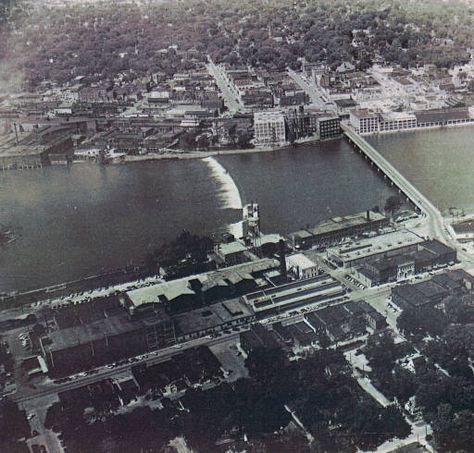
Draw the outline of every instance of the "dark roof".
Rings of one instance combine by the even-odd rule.
[[[318,330],[324,327],[324,325],[320,318],[313,312],[310,313],[305,315],[306,320],[317,330]]]
[[[321,310],[320,310],[315,313],[318,318],[326,325],[335,325],[335,324],[339,325],[349,317],[348,313],[343,307],[339,306],[330,306]]]
[[[439,255],[443,255],[454,252],[454,249],[446,245],[435,239],[433,240],[427,241],[422,244],[423,247],[427,250],[435,254]]]
[[[446,273],[448,274],[451,279],[459,281],[468,281],[472,284],[474,284],[474,276],[462,269],[457,269],[455,270],[451,270]]]
[[[454,120],[465,119],[469,119],[469,112],[467,108],[454,108],[450,109],[440,109],[421,111],[414,112],[417,119],[418,123],[443,122]]]
[[[337,106],[342,107],[353,107],[357,105],[357,104],[354,100],[350,99],[338,99],[334,101]]]
[[[424,305],[430,302],[428,298],[415,289],[413,285],[406,284],[398,286],[392,289],[392,294],[397,296],[414,306],[419,306]]]
[[[288,341],[293,340],[290,330],[287,326],[283,326],[280,321],[279,323],[274,323],[272,326],[274,330],[283,340]]]
[[[420,282],[414,285],[413,285],[418,292],[427,297],[431,299],[437,297],[447,295],[447,290],[433,281],[429,280],[430,281]]]
[[[318,336],[314,332],[305,322],[300,322],[289,326],[288,325],[288,329],[292,337],[300,343],[300,344],[305,345],[311,344],[312,342],[317,340]]]
[[[385,317],[380,313],[378,311],[374,310],[374,311],[367,313],[366,316],[371,318],[378,322],[379,321],[385,321]]]
[[[434,276],[433,275],[432,281],[433,281],[437,284],[449,290],[454,290],[459,289],[462,285],[462,283],[458,280],[456,280],[452,278],[445,273],[441,274],[438,274]]]
[[[474,232],[474,221],[466,221],[461,223],[453,224],[452,226],[456,233],[470,233]]]
[[[241,338],[243,338],[250,344],[252,348],[256,348],[260,347],[268,349],[278,349],[281,347],[281,343],[278,340],[274,332],[271,332],[261,325],[259,324],[254,324],[249,331],[241,334]]]
[[[344,309],[353,315],[360,315],[365,313],[369,313],[374,311],[374,308],[365,301],[361,300],[362,301],[351,301],[343,305]]]
[[[330,337],[335,341],[344,340],[347,336],[346,332],[338,325],[327,326],[327,332]]]
[[[414,253],[414,256],[415,262],[427,262],[431,263],[434,257],[433,258],[433,253],[427,250],[427,249],[423,249]]]

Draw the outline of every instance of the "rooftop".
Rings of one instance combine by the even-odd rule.
[[[258,272],[263,272],[278,267],[279,264],[277,260],[266,258],[258,260],[244,263],[218,270],[186,277],[179,279],[156,284],[151,286],[128,291],[127,295],[134,307],[141,306],[147,304],[160,303],[162,297],[166,297],[167,300],[171,300],[181,295],[193,295],[196,293],[189,287],[189,280],[198,279],[204,287],[208,287],[221,286],[225,280],[233,284],[239,283],[241,281],[253,278],[252,274]]]
[[[79,344],[90,343],[105,337],[109,338],[129,332],[142,330],[148,325],[171,319],[162,310],[155,316],[151,316],[144,319],[136,320],[132,320],[128,314],[124,310],[122,313],[92,322],[54,331],[48,334],[50,342],[45,344],[45,349],[50,351],[61,350],[73,347]]]
[[[350,262],[362,258],[377,254],[381,254],[393,250],[423,242],[423,238],[408,230],[398,231],[365,239],[340,246],[332,247],[327,250],[328,254],[335,256],[345,262]]]
[[[353,215],[335,217],[321,223],[314,228],[310,230],[313,235],[316,235],[339,231],[344,229],[358,226],[368,224],[371,222],[381,221],[387,218],[383,214],[372,211],[360,213]]]
[[[187,312],[173,317],[176,324],[177,335],[183,335],[215,328],[223,324],[244,318],[251,317],[253,314],[247,305],[237,299],[227,300],[227,301],[214,304],[207,307]]]
[[[303,270],[312,268],[316,265],[313,261],[303,254],[302,253],[298,253],[298,254],[291,255],[286,257],[287,265],[291,267],[295,266]]]
[[[422,111],[418,111],[414,112],[415,115],[419,123],[442,122],[462,119],[466,119],[470,118],[468,108],[453,108],[449,109],[438,109]]]
[[[236,253],[245,252],[247,249],[244,244],[238,241],[234,241],[232,242],[219,244],[218,249],[220,253],[224,255],[228,255]]]
[[[331,306],[322,309],[315,312],[315,316],[319,318],[325,325],[339,325],[343,322],[350,316],[348,311],[343,308],[343,307],[339,305]]]

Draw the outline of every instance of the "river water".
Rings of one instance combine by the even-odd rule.
[[[174,238],[183,229],[200,232],[216,231],[239,217],[234,210],[226,209],[220,182],[214,177],[206,164],[199,160],[176,161],[168,160],[102,167],[94,164],[75,164],[68,168],[59,166],[33,170],[9,171],[0,174],[0,222],[11,227],[20,234],[16,241],[0,248],[0,291],[23,290],[72,280],[141,262],[146,254],[163,242]]]
[[[444,213],[451,207],[461,208],[468,212],[474,212],[474,126],[456,127],[381,135],[367,139],[386,158]]]
[[[0,174],[0,223],[11,226],[19,235],[17,241],[0,248],[0,291],[25,290],[64,282],[142,262],[146,254],[186,229],[200,234],[226,230],[241,219],[241,204],[255,200],[261,205],[262,229],[266,232],[289,232],[332,216],[349,214],[384,205],[385,201],[393,192],[343,139],[273,152],[220,156],[216,159],[152,161],[102,167],[94,164],[75,164],[70,167],[50,167],[42,169],[4,172]]]

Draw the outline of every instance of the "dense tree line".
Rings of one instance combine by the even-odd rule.
[[[465,49],[474,41],[472,6],[453,2],[448,5],[440,0],[415,2],[372,0],[353,2],[346,0],[313,0],[309,2],[281,0],[271,2],[243,0],[238,2],[191,0],[186,2],[122,4],[117,8],[108,2],[83,6],[75,4],[57,10],[38,8],[23,13],[15,24],[15,31],[5,46],[33,85],[48,79],[61,84],[77,76],[85,76],[91,81],[113,76],[127,70],[133,77],[159,72],[170,75],[178,71],[195,67],[196,63],[205,61],[208,54],[216,61],[237,65],[250,64],[257,67],[282,69],[287,66],[298,68],[301,57],[311,62],[322,62],[334,68],[344,61],[351,61],[364,70],[376,60],[399,63],[404,67],[427,63],[448,66],[465,61],[468,57]]]
[[[472,429],[474,409],[474,374],[471,364],[474,358],[474,334],[472,328],[474,309],[464,297],[449,297],[445,302],[444,310],[431,307],[423,307],[416,310],[405,309],[397,320],[398,327],[426,358],[413,372],[401,367],[400,360],[410,352],[409,343],[395,344],[390,335],[370,338],[364,351],[372,368],[371,377],[374,384],[385,394],[390,397],[396,397],[401,404],[405,404],[408,399],[415,395],[416,404],[422,411],[424,419],[432,424],[437,449],[442,452],[459,451],[470,451],[468,447],[474,445],[474,437]]]
[[[396,407],[382,408],[366,394],[351,377],[347,364],[341,353],[328,350],[317,352],[313,357],[295,362],[289,362],[282,350],[268,351],[257,349],[250,353],[246,363],[251,375],[232,384],[225,383],[206,391],[189,389],[181,399],[181,404],[163,399],[164,409],[152,411],[146,407],[111,417],[103,409],[111,405],[110,399],[95,398],[91,402],[83,398],[56,403],[48,411],[46,426],[60,432],[69,452],[105,451],[160,451],[174,437],[182,435],[196,452],[222,451],[215,445],[221,439],[241,439],[246,435],[248,442],[244,446],[249,451],[273,452],[289,450],[290,445],[299,451],[354,452],[358,449],[373,449],[393,436],[404,438],[411,430]],[[285,406],[293,409],[316,439],[317,444],[309,448],[304,436],[289,436],[295,443],[288,444],[288,433],[286,428],[293,418]],[[86,418],[84,410],[92,406],[96,416]],[[224,443],[227,450],[231,444]]]

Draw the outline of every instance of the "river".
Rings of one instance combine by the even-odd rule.
[[[261,205],[262,229],[267,232],[289,232],[329,217],[363,211],[378,205],[382,207],[387,197],[393,193],[358,154],[343,140],[266,153],[220,156],[216,159],[151,161],[101,167],[94,164],[75,164],[69,167],[56,166],[33,170],[9,171],[0,174],[0,223],[11,226],[19,235],[17,241],[0,248],[0,291],[26,290],[64,282],[142,262],[146,254],[173,238],[184,228],[197,233],[224,231],[240,220],[242,203],[255,200]]]
[[[404,175],[445,214],[450,207],[462,208],[467,212],[474,212],[474,127],[466,126],[388,134],[368,138],[368,141]]]

